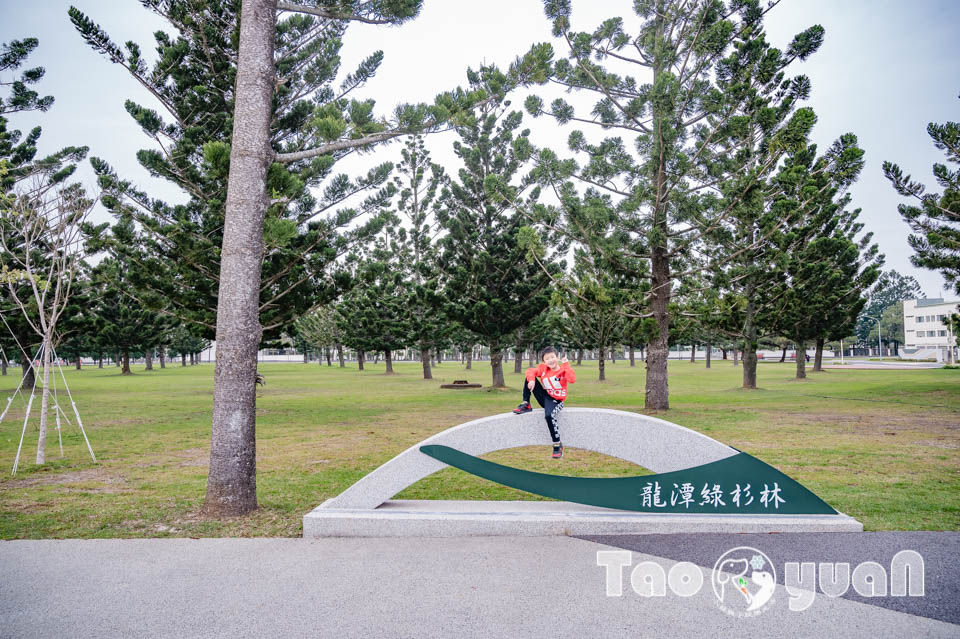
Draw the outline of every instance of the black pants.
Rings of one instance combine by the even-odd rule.
[[[563,407],[563,402],[555,399],[548,395],[537,378],[532,393],[540,405],[545,411],[545,418],[553,443],[561,442],[558,430],[558,422],[559,414]],[[526,381],[523,382],[523,402],[530,402],[531,391],[528,387]]]

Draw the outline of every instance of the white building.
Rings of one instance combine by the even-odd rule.
[[[948,325],[943,322],[960,309],[960,301],[945,302],[942,298],[907,300],[903,301],[904,347],[901,351],[901,357],[908,359],[935,359],[939,361],[951,361],[949,349],[954,351],[953,361],[957,361],[957,351],[956,340]]]

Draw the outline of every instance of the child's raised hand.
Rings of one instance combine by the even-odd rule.
[[[565,364],[570,362],[569,361],[567,357],[565,355],[561,360],[561,364]]]
[[[534,380],[530,380],[527,384],[528,389],[533,390],[535,386],[535,382]]]

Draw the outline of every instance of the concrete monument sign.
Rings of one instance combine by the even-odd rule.
[[[540,409],[521,415],[508,413],[480,419],[447,429],[407,449],[304,517],[304,537],[329,536],[398,536],[521,535],[715,531],[719,532],[862,531],[862,524],[830,507],[806,488],[760,460],[685,427],[645,415],[609,409],[568,408],[563,411],[561,434],[565,447],[587,449],[633,462],[656,474],[617,478],[585,478],[529,472],[483,460],[477,456],[499,449],[551,444]],[[449,465],[491,480],[562,501],[523,501],[391,500],[400,490]]]

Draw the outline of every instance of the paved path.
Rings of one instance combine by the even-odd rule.
[[[942,362],[912,362],[908,360],[896,361],[871,361],[867,359],[858,359],[846,358],[844,365],[835,360],[823,360],[822,368],[839,369],[879,369],[902,370],[916,370],[925,369],[940,368],[945,364]],[[808,366],[812,366],[812,362]]]
[[[588,539],[562,537],[236,539],[22,540],[0,542],[0,637],[409,637],[613,637],[798,636],[891,637],[960,637],[960,601],[955,570],[960,533],[829,533],[793,535],[654,535]],[[777,584],[770,609],[751,619],[734,618],[719,610],[710,583],[715,557],[734,545],[755,545],[781,567],[783,561],[819,559],[856,562],[866,558],[884,563],[895,550],[914,549],[926,557],[926,592],[930,602],[891,604],[819,595],[805,612],[789,611],[785,587]],[[645,560],[657,561],[667,572],[678,558],[703,564],[704,585],[695,596],[643,598],[632,590],[627,575],[621,597],[606,596],[605,568],[597,565],[597,551],[629,548],[633,565]]]
[[[924,558],[925,594],[921,597],[861,597],[852,586],[841,596],[845,599],[953,623],[960,624],[960,603],[956,600],[960,592],[960,533],[950,532],[916,531],[908,532],[825,533],[729,534],[618,535],[586,536],[582,538],[630,550],[680,561],[688,561],[709,569],[726,550],[739,546],[748,546],[764,551],[777,566],[777,583],[784,584],[783,563],[788,562],[816,562],[849,563],[851,573],[859,563],[871,561],[881,564],[887,571],[888,579],[892,577],[891,560],[900,550],[915,550]]]

